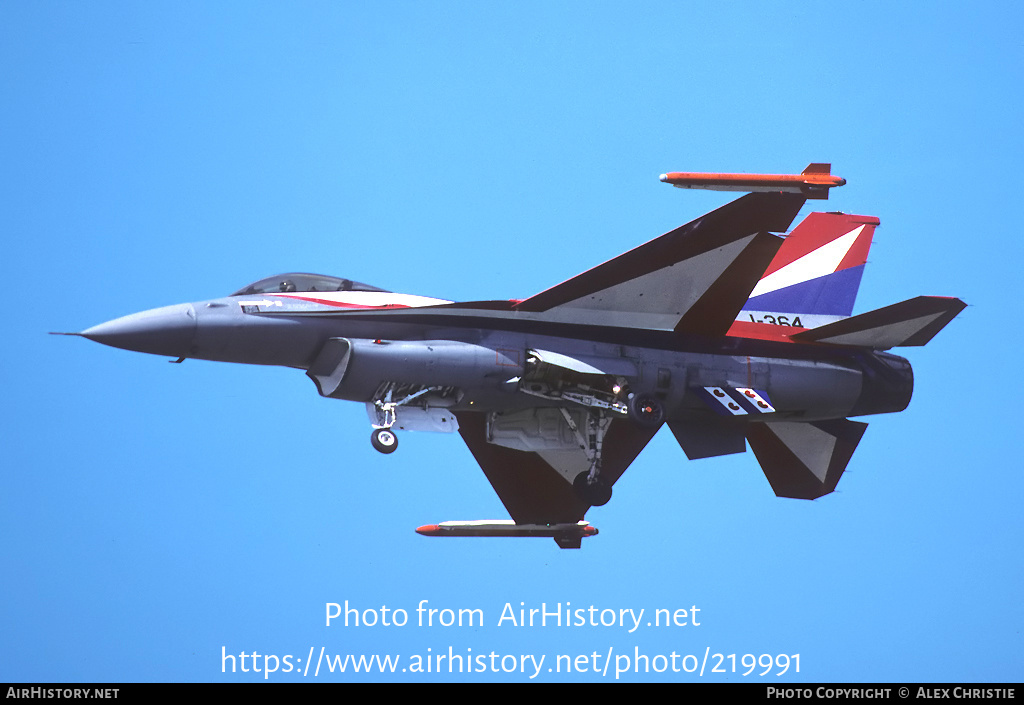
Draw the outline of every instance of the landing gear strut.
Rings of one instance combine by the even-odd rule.
[[[607,503],[612,495],[612,486],[601,478],[601,462],[604,438],[611,423],[611,418],[600,412],[589,410],[585,414],[586,432],[582,431],[566,408],[560,408],[563,417],[579,443],[579,447],[585,451],[590,463],[589,470],[580,472],[573,481],[574,490],[580,499],[592,506],[601,506]]]

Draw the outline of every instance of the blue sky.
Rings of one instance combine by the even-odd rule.
[[[1013,401],[1022,341],[1015,302],[1022,250],[1017,225],[1024,11],[1016,4],[648,3],[635,8],[616,3],[74,3],[41,1],[0,4],[0,177],[7,317],[2,380],[0,681],[263,681],[265,673],[222,673],[222,652],[294,657],[268,680],[530,680],[528,673],[500,671],[504,655],[547,657],[535,681],[613,680],[617,657],[722,654],[800,654],[800,672],[763,676],[726,673],[623,673],[620,681],[1021,681],[1022,671],[1021,435]],[[320,398],[302,372],[191,361],[181,365],[46,332],[75,331],[134,311],[225,295],[252,281],[281,271],[320,271],[403,292],[461,300],[527,297],[720,205],[729,194],[676,191],[657,181],[663,171],[797,172],[811,161],[829,161],[850,184],[807,207],[877,215],[881,220],[856,309],[861,312],[923,294],[958,296],[972,305],[925,348],[906,350],[917,376],[914,401],[903,414],[874,417],[836,493],[811,503],[775,498],[751,453],[690,463],[664,429],[619,482],[612,502],[587,514],[601,532],[579,551],[559,551],[550,540],[439,540],[415,535],[415,526],[450,519],[504,518],[504,509],[458,437],[409,433],[391,457],[373,452],[363,408]],[[701,609],[699,627],[498,626],[505,604],[618,610]],[[322,647],[327,654],[396,655],[403,660],[394,676],[299,672]],[[498,655],[499,673],[402,673],[416,655],[449,653]],[[325,603],[347,601],[360,609],[407,610],[405,627],[325,627]],[[480,609],[482,626],[419,627],[415,610],[423,599],[432,609]],[[586,655],[599,670],[612,653],[609,673],[549,671],[558,655]]]

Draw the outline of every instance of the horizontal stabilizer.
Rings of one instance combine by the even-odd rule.
[[[799,342],[812,342],[861,347],[883,350],[899,346],[921,346],[927,343],[967,306],[958,298],[921,296],[909,300],[792,335],[791,340]]]
[[[814,499],[833,492],[868,424],[845,419],[816,422],[772,422],[751,424],[747,430],[747,439],[776,495],[782,497],[805,499]]]

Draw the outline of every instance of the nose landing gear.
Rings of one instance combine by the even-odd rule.
[[[392,427],[398,424],[399,409],[404,409],[403,413],[426,415],[427,422],[434,418],[429,416],[428,399],[439,405],[446,402],[453,402],[458,392],[455,388],[438,386],[428,387],[390,382],[385,382],[379,387],[370,405],[372,425],[374,429],[371,435],[371,443],[374,449],[384,454],[394,453],[398,445],[398,438]],[[456,430],[458,424],[450,425],[452,414],[438,411],[442,418],[442,426],[447,422],[448,427],[430,427],[430,423],[426,423],[425,429],[421,418],[420,430]],[[398,426],[405,429],[411,426],[416,430],[416,424],[411,424],[407,420]],[[414,406],[409,404],[418,400]]]

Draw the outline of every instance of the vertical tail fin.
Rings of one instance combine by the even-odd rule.
[[[851,316],[875,228],[881,223],[877,217],[830,213],[811,213],[788,236],[741,311],[738,321],[771,323],[808,328],[812,328]]]

